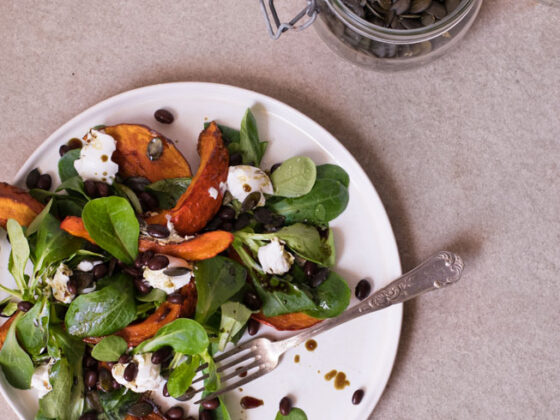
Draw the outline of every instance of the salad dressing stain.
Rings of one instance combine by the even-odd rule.
[[[337,374],[338,373],[337,370],[332,370],[330,371],[324,375],[325,380],[328,381],[329,381],[334,378]]]
[[[350,385],[350,382],[347,380],[346,375],[344,372],[338,372],[335,379],[334,383],[335,389],[340,390],[344,389],[345,387]]]
[[[300,355],[298,354],[294,356],[294,361],[295,363],[299,363],[300,361]]]
[[[307,341],[306,340],[305,346],[308,351],[314,351],[317,347],[317,343],[315,340],[311,339]]]
[[[241,407],[245,409],[251,409],[256,408],[264,404],[264,401],[250,396],[246,396],[242,398],[241,397],[240,403]]]

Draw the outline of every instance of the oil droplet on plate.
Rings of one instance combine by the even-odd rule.
[[[308,351],[314,351],[317,347],[317,343],[315,340],[311,339],[307,341],[306,340],[305,346]]]

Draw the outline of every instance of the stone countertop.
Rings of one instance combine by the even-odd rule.
[[[6,148],[0,167],[3,180],[9,181],[31,153],[53,131],[76,114],[107,97],[140,86],[173,81],[204,81],[231,84],[270,95],[300,110],[325,127],[351,151],[370,176],[390,216],[405,271],[438,249],[448,248],[465,256],[466,272],[462,281],[443,295],[429,294],[405,305],[402,338],[392,376],[372,418],[379,419],[413,419],[560,418],[560,339],[559,282],[560,262],[560,10],[529,0],[485,0],[478,19],[458,47],[431,65],[401,73],[376,73],[359,68],[334,56],[313,30],[286,34],[276,43],[268,38],[257,1],[227,2],[212,0],[202,2],[125,0],[114,2],[95,0],[78,2],[21,0],[0,2],[0,144]],[[2,399],[0,409],[4,420],[17,418]],[[296,8],[303,2],[291,0],[287,4]]]

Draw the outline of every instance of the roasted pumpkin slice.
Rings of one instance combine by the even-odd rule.
[[[223,142],[221,133],[216,123],[212,122],[208,127],[201,132],[198,142],[198,152],[201,159],[200,166],[191,183],[174,208],[160,213],[147,219],[149,224],[166,224],[169,218],[180,235],[193,234],[201,230],[217,212],[221,205],[228,174],[229,162],[229,154]]]
[[[127,341],[129,347],[134,347],[146,340],[154,336],[160,328],[180,317],[192,317],[195,311],[197,298],[195,282],[191,281],[190,283],[182,287],[180,291],[184,298],[183,304],[174,304],[167,301],[161,304],[154,313],[144,320],[139,323],[128,326],[114,334],[123,338]],[[98,343],[104,337],[88,337],[83,340],[88,343]]]
[[[95,242],[91,237],[86,229],[84,224],[82,218],[78,216],[67,216],[61,223],[60,228],[70,234],[87,240],[93,244],[95,244]]]
[[[201,234],[192,239],[181,242],[173,243],[164,243],[145,237],[139,238],[139,251],[144,252],[150,250],[155,252],[169,255],[184,259],[188,261],[197,261],[211,258],[226,250],[232,242],[235,237],[230,232],[222,231],[214,231]]]
[[[261,313],[253,314],[252,317],[261,323],[271,326],[282,331],[292,331],[304,329],[312,326],[320,322],[321,320],[310,316],[302,312],[297,312],[295,313],[287,314],[270,317],[266,317]]]
[[[21,226],[28,226],[33,220],[44,208],[43,204],[36,200],[27,192],[19,188],[4,182],[0,182],[0,226],[5,227],[9,218],[16,220]]]
[[[161,134],[143,125],[125,124],[105,127],[104,132],[112,136],[116,141],[116,150],[112,158],[119,166],[119,174],[124,178],[135,176],[142,176],[153,182],[168,178],[191,177],[192,175],[188,162],[171,141]],[[149,144],[153,161],[148,154],[148,148]]]
[[[5,323],[0,326],[0,349],[1,349],[6,339],[9,329],[11,325],[14,321],[19,312],[20,311],[17,311],[7,319]]]
[[[153,412],[145,416],[139,417],[127,414],[127,415],[124,420],[165,420],[166,418],[161,415],[154,412]]]

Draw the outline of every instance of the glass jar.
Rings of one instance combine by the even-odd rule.
[[[356,64],[377,70],[387,71],[408,69],[422,65],[432,61],[443,54],[458,43],[472,25],[481,7],[482,0],[464,0],[450,13],[441,20],[427,26],[415,29],[392,29],[373,24],[361,18],[352,12],[341,0],[320,0],[316,3],[319,9],[318,17],[313,25],[321,38],[336,54]]]

